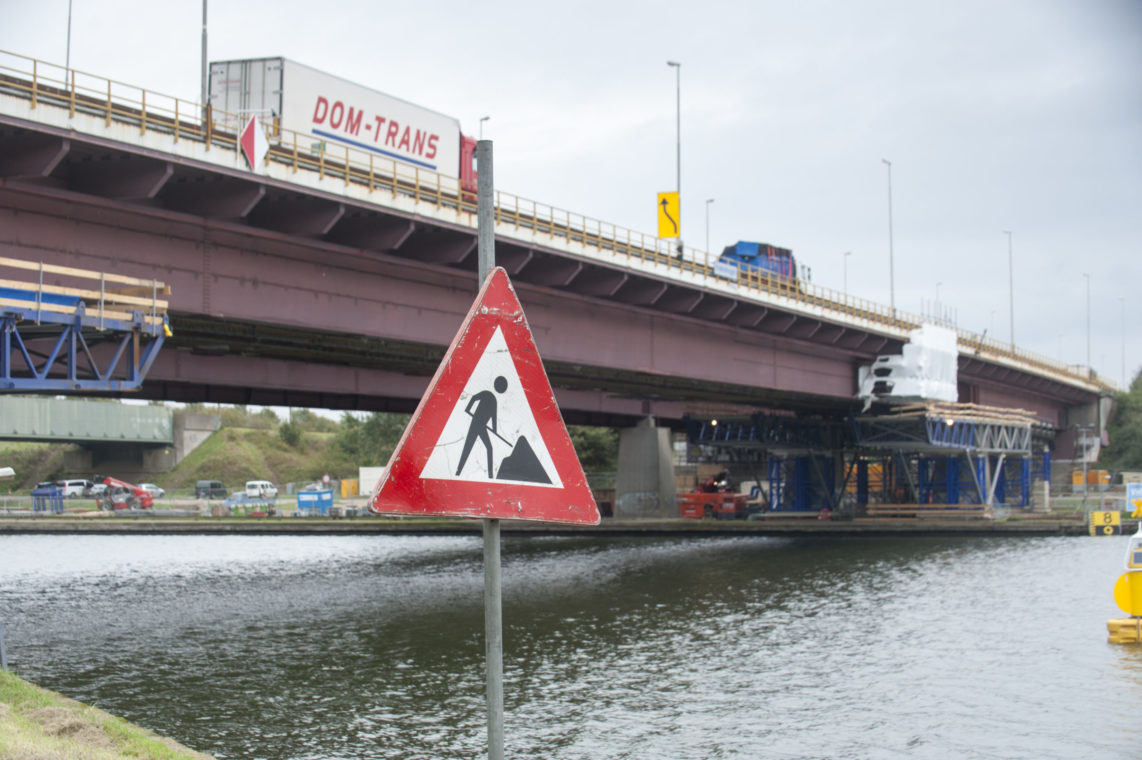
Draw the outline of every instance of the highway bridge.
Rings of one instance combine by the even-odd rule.
[[[275,135],[263,165],[248,167],[233,133],[219,131],[201,105],[0,51],[0,256],[160,280],[170,286],[168,314],[174,334],[153,364],[139,396],[166,400],[406,411],[414,407],[473,299],[476,288],[476,201],[451,177],[285,132]],[[496,258],[513,279],[567,422],[626,426],[648,416],[668,421],[729,411],[772,410],[841,417],[856,409],[857,368],[881,354],[898,353],[921,318],[811,284],[742,274],[735,281],[716,275],[711,254],[621,227],[497,190],[495,221]],[[1065,437],[1076,422],[1096,422],[1106,387],[1088,372],[958,329],[960,401],[1026,410]]]

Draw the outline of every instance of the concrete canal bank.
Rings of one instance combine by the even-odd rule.
[[[730,535],[775,536],[983,535],[1039,536],[1088,535],[1087,522],[1074,517],[1025,519],[883,518],[848,520],[776,517],[758,520],[697,520],[667,519],[619,520],[606,517],[599,526],[587,527],[504,521],[501,528],[505,533],[519,535],[632,535],[725,536]],[[0,516],[0,535],[33,533],[52,534],[132,534],[303,535],[391,535],[395,534],[448,535],[477,534],[482,530],[480,520],[440,519],[399,519],[366,517],[331,519],[286,517],[262,518],[225,517],[221,518],[146,515],[94,517],[60,516]],[[1133,532],[1138,524],[1129,520],[1122,532]]]

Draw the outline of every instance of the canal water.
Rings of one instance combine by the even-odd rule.
[[[815,540],[757,538],[504,538],[506,757],[519,759],[896,758],[1131,758],[1141,756],[1142,648],[1107,644],[1105,621],[1120,616],[1111,593],[1122,566],[1126,538],[858,538]],[[481,537],[474,537],[0,536],[0,611],[11,668],[31,681],[94,705],[221,758],[477,758],[485,755],[485,723]]]

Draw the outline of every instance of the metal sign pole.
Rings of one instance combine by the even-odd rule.
[[[486,687],[489,760],[504,760],[504,744],[503,668],[500,530],[499,519],[483,519],[484,552],[484,592],[486,648]],[[477,180],[478,268],[479,288],[495,266],[494,235],[494,208],[492,158],[492,141],[479,139],[476,151],[478,182]]]

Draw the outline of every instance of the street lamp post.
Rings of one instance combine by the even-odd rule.
[[[851,254],[851,251],[846,251],[843,255],[843,292],[847,297],[847,262],[848,258]]]
[[[483,133],[484,123],[490,119],[490,116],[482,116],[479,120],[479,139],[483,141],[484,137]]]
[[[1097,429],[1094,423],[1081,423],[1076,425],[1079,435],[1079,444],[1083,473],[1082,477],[1083,485],[1083,508],[1085,509],[1090,488],[1088,481],[1088,466],[1089,450],[1095,443],[1097,439],[1091,435]]]
[[[1090,278],[1089,273],[1082,273],[1086,283],[1086,364],[1089,378],[1092,371],[1091,366],[1091,349],[1090,316]]]
[[[72,0],[69,0],[68,5],[67,37],[65,59],[65,67],[66,75],[69,79],[72,78],[70,71],[70,50],[71,32],[72,10]],[[206,4],[206,0],[203,0],[203,5],[204,27],[205,29]],[[204,46],[203,58],[205,61],[205,41]],[[202,91],[205,93],[205,86]]]
[[[203,0],[202,5],[201,61],[201,105],[205,108],[209,101],[208,82],[209,78],[208,65],[207,9],[207,0]],[[70,40],[70,24],[71,2],[69,1],[69,42]]]
[[[680,76],[681,62],[667,61],[668,66],[675,68],[676,74],[676,191],[679,196],[679,206],[681,205],[680,192]]]
[[[890,307],[893,320],[895,321],[894,278],[893,245],[892,201],[892,192],[891,173],[892,163],[887,159],[882,159],[882,162],[887,166],[888,186],[888,210],[889,232],[889,250],[890,272]]]
[[[705,214],[706,236],[706,250],[708,254],[710,249],[709,244],[709,210],[710,206],[714,201],[716,199],[710,198],[705,201]]]
[[[1124,297],[1119,297],[1121,312],[1121,368],[1123,384],[1123,391],[1129,390],[1126,372],[1125,347],[1126,345],[1125,319],[1125,304]]]
[[[681,62],[667,61],[668,66],[675,68],[676,74],[676,192],[678,196],[679,217],[681,215],[680,169],[680,158],[681,154],[680,145],[680,76]],[[682,242],[680,230],[680,219],[679,221],[679,235],[678,246],[680,254],[682,249]]]
[[[1014,320],[1013,297],[1013,266],[1012,243],[1012,232],[1007,230],[1002,231],[1007,235],[1009,247],[1009,301],[1010,323],[1010,342],[1013,351],[1015,344],[1014,339]]]

